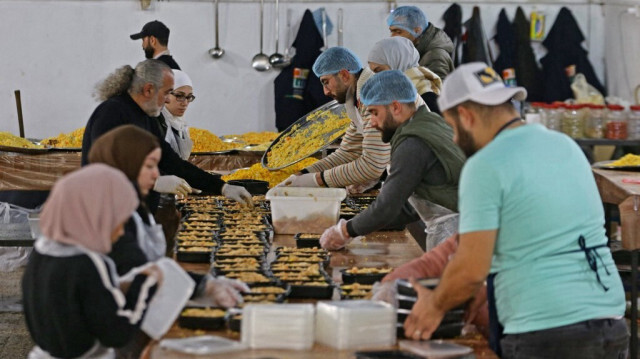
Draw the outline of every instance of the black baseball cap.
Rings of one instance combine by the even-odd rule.
[[[170,31],[168,27],[167,27],[161,22],[156,20],[147,23],[143,26],[142,31],[138,33],[130,35],[131,40],[135,40],[140,39],[147,36],[153,36],[159,39],[168,39]]]

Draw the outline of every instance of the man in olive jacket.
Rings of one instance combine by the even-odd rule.
[[[437,74],[443,80],[454,68],[453,62],[451,56],[454,49],[453,43],[446,33],[442,30],[429,23],[424,13],[418,8],[414,6],[400,6],[387,17],[387,23],[392,36],[402,36],[411,40],[418,51],[420,55],[420,59],[419,64],[427,68]]]

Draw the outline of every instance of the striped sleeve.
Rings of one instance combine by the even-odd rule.
[[[359,148],[361,151],[357,157],[348,162],[324,171],[324,178],[329,187],[343,187],[353,184],[364,184],[379,179],[388,164],[390,160],[390,145],[382,141],[381,132],[371,126],[368,120],[364,125],[361,144],[357,146],[353,144],[353,149]]]
[[[362,148],[363,136],[357,132],[357,129],[353,122],[351,122],[337,150],[328,156],[306,168],[310,172],[320,172],[348,163],[357,159],[362,154]]]

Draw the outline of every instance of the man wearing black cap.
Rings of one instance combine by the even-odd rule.
[[[148,59],[157,59],[167,64],[172,69],[180,70],[179,66],[170,54],[167,46],[170,32],[169,28],[165,26],[162,22],[156,20],[145,24],[140,32],[129,36],[133,40],[142,39],[142,47],[145,53],[145,57]]]

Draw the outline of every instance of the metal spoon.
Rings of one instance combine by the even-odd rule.
[[[258,71],[266,71],[270,70],[271,66],[269,59],[267,55],[263,53],[263,27],[264,5],[264,0],[260,0],[260,52],[253,57],[252,62],[252,67]]]
[[[344,9],[340,8],[338,10],[338,31],[337,29],[338,35],[338,46],[343,46],[343,10]]]
[[[275,25],[275,34],[276,32],[275,41],[275,53],[270,56],[269,59],[270,64],[277,68],[282,68],[288,66],[290,62],[287,58],[278,52],[279,42],[279,0],[275,0],[275,10],[276,14]]]
[[[287,22],[286,26],[287,28],[285,44],[285,51],[284,56],[287,62],[291,63],[291,58],[292,48],[290,44],[291,30],[291,21],[292,13],[291,9],[287,9]]]
[[[219,27],[218,6],[219,0],[216,0],[215,3],[215,47],[209,50],[209,55],[216,59],[217,59],[223,56],[224,52],[224,50],[219,47]]]

